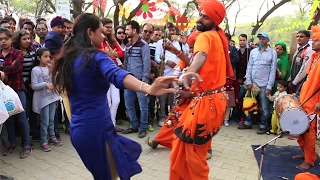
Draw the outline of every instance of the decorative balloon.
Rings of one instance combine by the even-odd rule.
[[[188,27],[188,22],[189,22],[187,17],[183,15],[178,15],[176,18],[176,26],[178,29],[183,31],[184,30]]]

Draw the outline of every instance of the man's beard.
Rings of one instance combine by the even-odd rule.
[[[198,21],[197,20],[196,24],[197,22],[196,29],[202,32],[208,31],[213,29],[214,28],[214,24],[213,23],[209,26],[205,26],[202,22]]]
[[[129,38],[131,38],[135,35],[131,34],[127,34],[128,39]]]

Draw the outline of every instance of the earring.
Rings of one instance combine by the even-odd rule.
[[[93,45],[94,47],[94,45],[91,39],[90,38],[91,45]]]

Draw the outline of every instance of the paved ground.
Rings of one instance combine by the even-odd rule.
[[[52,151],[46,153],[41,151],[39,147],[39,143],[34,143],[35,147],[31,156],[23,160],[19,159],[19,153],[23,150],[19,146],[12,155],[8,157],[0,155],[0,174],[10,176],[18,180],[40,180],[44,179],[48,180],[52,179],[57,180],[65,179],[70,180],[74,179],[79,180],[86,179],[93,179],[91,175],[84,166],[81,161],[75,150],[72,146],[68,135],[63,134],[62,137],[63,146],[59,147],[52,146]],[[253,154],[251,145],[263,144],[275,136],[261,135],[256,135],[256,128],[252,130],[238,130],[236,124],[229,127],[223,127],[220,131],[213,139],[213,157],[208,162],[210,169],[209,179],[238,180],[244,179],[249,180],[257,179],[258,170],[258,166]],[[132,180],[167,180],[169,172],[169,156],[170,150],[162,147],[154,150],[144,144],[144,139],[139,139],[136,134],[132,134],[127,136],[142,144],[143,151],[140,157],[139,161],[143,168],[143,172],[133,177]],[[291,141],[286,138],[276,140],[276,145],[297,145],[296,141]],[[157,130],[147,135],[153,138],[159,130]],[[1,143],[1,154],[5,151]]]

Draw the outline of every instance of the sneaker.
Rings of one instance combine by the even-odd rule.
[[[290,140],[297,140],[298,138],[298,136],[295,136],[291,135],[287,138]]]
[[[260,128],[257,132],[257,134],[262,135],[262,134],[266,134],[267,130],[265,129]]]
[[[138,135],[139,138],[144,138],[146,136],[147,132],[146,130],[140,130],[139,134]]]
[[[224,126],[228,127],[229,125],[228,120],[224,120]]]
[[[243,130],[246,129],[252,129],[252,126],[248,126],[244,124],[243,125],[239,125],[238,128],[239,129]]]
[[[138,128],[132,129],[134,128],[128,128],[130,129],[122,130],[122,134],[126,134],[137,133],[139,132]]]
[[[55,145],[56,146],[61,146],[64,144],[56,138],[52,138],[51,140],[50,138],[50,143]]]
[[[159,120],[158,125],[160,127],[162,127],[164,124],[164,120]]]
[[[154,129],[152,125],[150,123],[147,127],[147,130],[150,132],[154,131]]]
[[[60,142],[61,138],[60,135],[58,131],[55,132],[55,136]]]
[[[48,152],[52,150],[51,149],[48,143],[42,143],[40,146],[41,148],[44,152]]]

